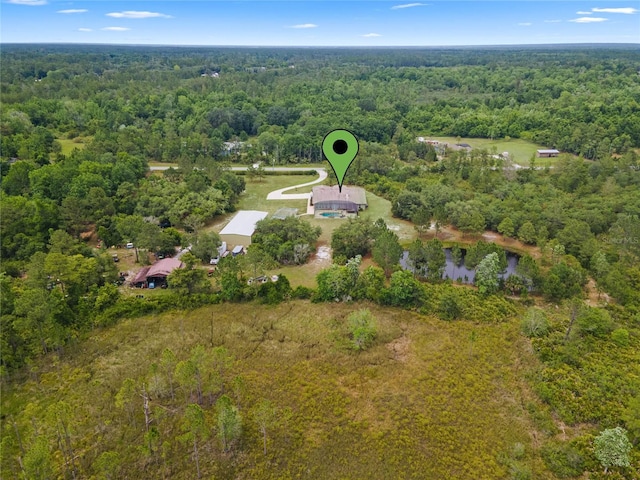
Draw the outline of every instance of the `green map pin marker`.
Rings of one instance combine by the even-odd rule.
[[[340,192],[341,191],[345,175],[348,169],[358,153],[359,147],[358,141],[354,134],[346,130],[341,129],[337,129],[328,133],[324,138],[322,144],[322,151],[329,162],[337,178]]]

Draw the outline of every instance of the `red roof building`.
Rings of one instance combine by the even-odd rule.
[[[141,284],[151,282],[159,282],[166,281],[166,277],[173,271],[178,268],[184,268],[185,264],[178,259],[172,258],[166,258],[156,262],[153,265],[144,267],[139,271],[133,280],[131,284]]]

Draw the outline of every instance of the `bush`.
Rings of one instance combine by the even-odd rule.
[[[377,331],[374,317],[368,309],[356,311],[350,314],[348,318],[351,340],[351,348],[357,351],[365,350],[367,348],[372,344],[377,334]]]
[[[309,299],[313,296],[314,292],[314,290],[310,288],[302,286],[297,286],[293,291],[291,295],[293,299]]]
[[[613,327],[613,322],[610,315],[607,311],[600,308],[595,308],[587,307],[580,312],[577,319],[577,324],[582,335],[589,335],[602,338],[612,331]]]
[[[615,329],[611,334],[611,339],[616,345],[624,347],[629,345],[629,334],[628,330],[624,329]]]
[[[448,290],[442,294],[438,307],[438,311],[442,319],[447,320],[454,320],[460,318],[462,314],[462,309],[457,293],[453,290]]]
[[[547,335],[549,330],[549,324],[544,311],[538,308],[529,308],[526,312],[522,320],[521,327],[522,333],[529,338],[536,337],[542,337]]]
[[[561,478],[571,478],[579,476],[583,473],[585,466],[584,459],[579,450],[573,445],[569,443],[550,442],[541,449],[543,459],[548,468],[557,476]]]
[[[289,280],[285,276],[281,274],[276,282],[268,282],[261,285],[258,291],[257,296],[262,299],[263,303],[274,305],[282,302],[290,298],[292,291]]]

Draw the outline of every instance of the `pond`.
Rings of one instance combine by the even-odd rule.
[[[464,264],[464,257],[466,250],[462,249],[463,257],[460,265],[458,266],[453,262],[450,247],[445,249],[446,261],[446,265],[442,279],[451,279],[454,281],[459,281],[466,284],[473,284],[475,276],[475,269],[468,269]],[[506,251],[507,269],[499,276],[505,280],[509,275],[515,274],[515,270],[519,259],[519,255]],[[405,250],[400,260],[400,264],[403,269],[412,271],[413,269],[409,267],[407,261],[409,252]]]

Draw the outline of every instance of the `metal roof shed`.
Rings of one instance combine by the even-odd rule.
[[[239,211],[229,223],[224,227],[220,233],[221,240],[227,242],[228,245],[241,245],[246,247],[251,244],[251,238],[255,230],[256,223],[261,220],[267,217],[268,212],[249,210],[244,211]]]

